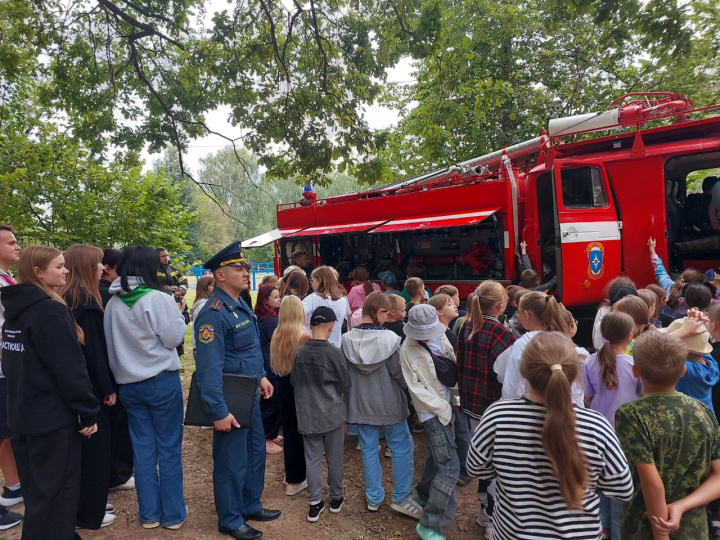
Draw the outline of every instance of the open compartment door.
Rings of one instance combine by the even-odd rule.
[[[603,299],[603,290],[608,281],[620,274],[622,266],[621,226],[606,171],[602,163],[558,160],[554,162],[553,173],[557,216],[556,233],[559,237],[560,259],[557,270],[559,292],[561,301],[576,305],[598,303]]]
[[[365,232],[385,222],[387,220],[376,220],[363,222],[340,224],[315,226],[300,230],[300,231],[287,235],[291,237],[310,236],[319,236],[340,234],[359,233]]]
[[[377,227],[369,232],[372,234],[407,231],[451,227],[458,227],[474,225],[478,224],[492,216],[500,208],[494,208],[490,209],[482,209],[470,212],[437,214],[433,215],[427,215],[409,218],[402,218],[391,220],[383,225]]]
[[[241,242],[241,248],[247,248],[262,247],[270,243],[298,232],[305,229],[293,228],[295,229],[275,229]]]

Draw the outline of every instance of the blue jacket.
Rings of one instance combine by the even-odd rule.
[[[716,385],[720,376],[720,371],[717,363],[710,354],[703,355],[706,365],[696,361],[685,361],[686,372],[676,385],[676,390],[696,399],[702,402],[706,405],[714,412],[712,401],[712,387]]]
[[[243,374],[256,377],[258,381],[266,375],[265,371],[256,318],[247,304],[241,299],[234,299],[217,286],[214,291],[198,315],[194,325],[196,344],[196,379],[203,407],[211,420],[216,421],[226,418],[229,413],[223,394],[223,373]]]
[[[268,378],[270,380],[278,378],[278,375],[271,369],[270,347],[271,339],[274,332],[278,326],[278,317],[263,317],[263,318],[258,319],[258,323],[260,341],[264,363],[264,368]]]

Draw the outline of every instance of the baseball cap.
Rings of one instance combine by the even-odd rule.
[[[638,296],[637,292],[634,288],[627,286],[622,286],[611,292],[609,296],[610,304],[613,305],[617,302],[623,298],[627,296]]]
[[[310,326],[316,326],[320,324],[335,322],[337,319],[334,311],[330,308],[326,306],[320,306],[313,311],[310,321]]]

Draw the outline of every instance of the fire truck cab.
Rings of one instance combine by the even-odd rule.
[[[366,266],[373,280],[384,269],[396,272],[400,290],[408,267],[415,276],[419,272],[430,289],[447,282],[456,285],[464,298],[483,279],[494,279],[508,285],[519,280],[520,242],[526,241],[529,259],[544,281],[557,277],[557,297],[574,312],[596,307],[604,298],[604,287],[615,275],[626,274],[642,287],[654,281],[646,242],[650,236],[658,238],[657,252],[674,272],[691,266],[701,269],[716,268],[720,262],[720,232],[708,227],[706,216],[712,211],[710,194],[689,193],[687,180],[690,173],[720,167],[720,117],[712,116],[720,107],[694,109],[691,101],[680,94],[653,92],[627,95],[612,103],[608,111],[551,120],[547,134],[477,158],[382,187],[338,197],[278,205],[276,230],[243,242],[245,248],[275,243],[275,269],[278,274],[289,264],[292,252],[303,247],[312,255],[313,265],[333,265],[345,279],[356,266]]]

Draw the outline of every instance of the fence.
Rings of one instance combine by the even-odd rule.
[[[274,266],[273,262],[264,262],[260,263],[252,263],[251,272],[251,290],[256,291],[262,279],[265,275],[274,273]],[[191,286],[194,286],[193,281],[196,282],[198,278],[209,273],[209,272],[201,267],[191,267],[188,274],[196,279],[191,281]]]

